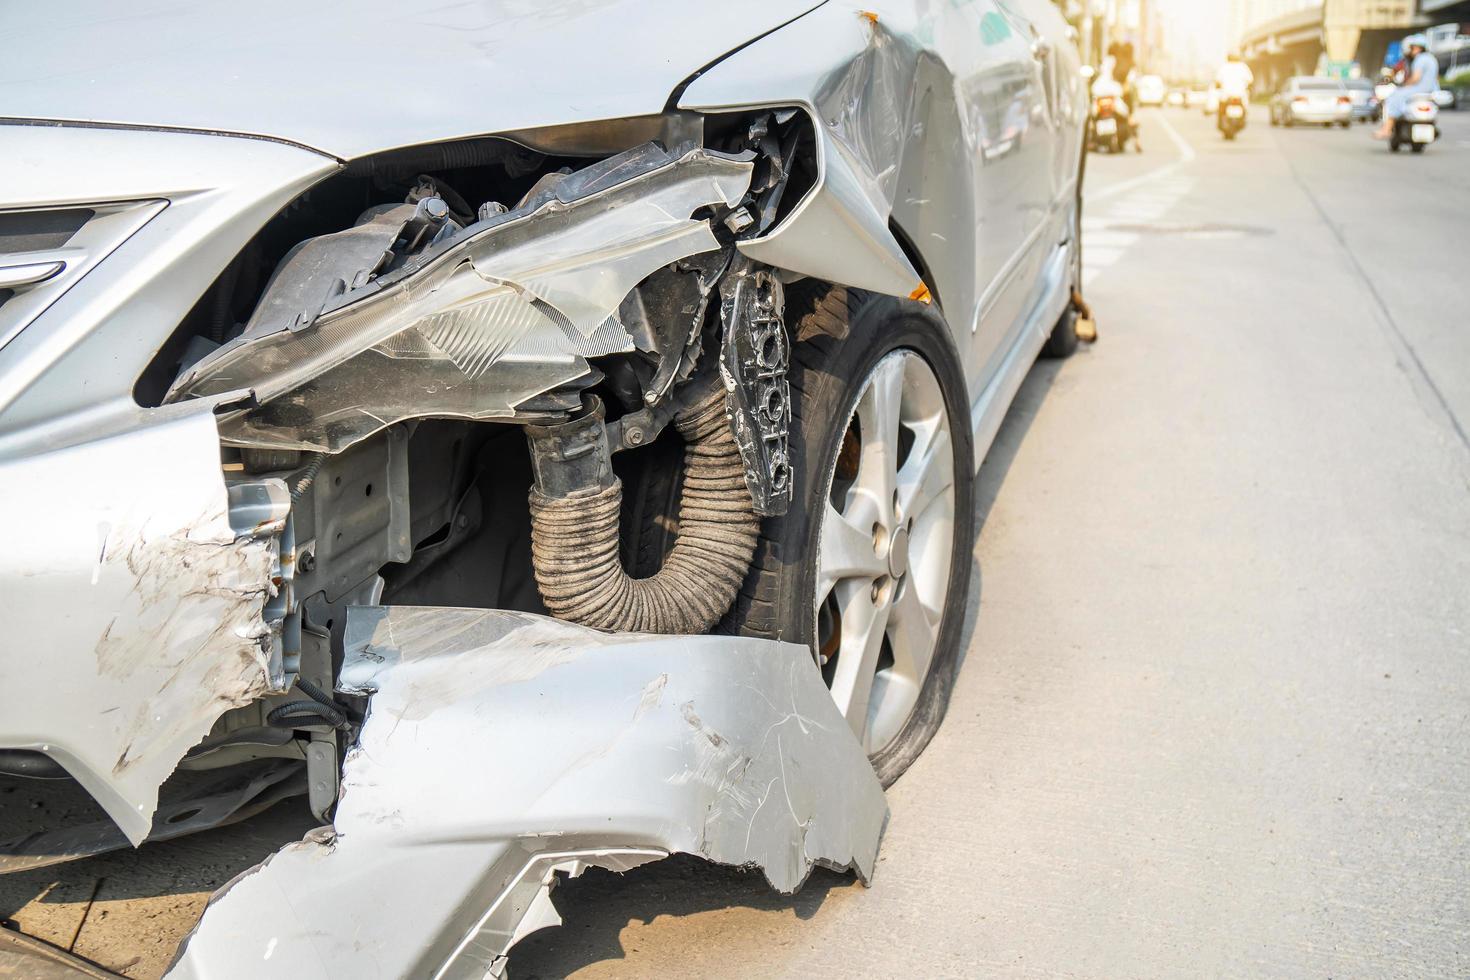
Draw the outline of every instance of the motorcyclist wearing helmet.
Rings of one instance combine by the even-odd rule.
[[[1226,112],[1226,104],[1229,98],[1239,98],[1244,103],[1248,103],[1254,79],[1252,71],[1238,53],[1232,52],[1218,70],[1215,80],[1215,84],[1219,92],[1219,100],[1217,108],[1217,124],[1223,120]]]
[[[1427,49],[1428,41],[1424,34],[1414,34],[1405,39],[1404,46],[1409,51],[1409,61],[1404,82],[1384,101],[1383,126],[1373,134],[1375,139],[1386,140],[1392,138],[1396,122],[1404,116],[1411,97],[1436,92],[1439,87],[1439,67],[1437,59]]]

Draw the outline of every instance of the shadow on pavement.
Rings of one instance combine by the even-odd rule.
[[[784,897],[771,889],[760,872],[715,865],[686,855],[679,855],[620,874],[592,868],[577,879],[562,879],[551,895],[565,925],[532,934],[515,947],[510,956],[510,974],[520,980],[549,980],[569,976],[585,966],[626,958],[621,932],[632,923],[649,924],[662,917],[680,918],[732,909],[789,913],[802,921],[815,917],[834,892],[862,888],[851,875],[816,869],[800,893]],[[1017,395],[981,469],[975,492],[975,530],[977,537],[987,521],[1019,449],[1058,374],[1063,362],[1042,360],[1033,366]],[[961,645],[962,662],[973,640],[982,582],[978,557],[972,553],[972,581]],[[1085,347],[1075,356],[1085,356]]]
[[[316,825],[298,798],[237,824],[187,837],[26,872],[0,876],[0,921],[66,949],[74,947],[102,965],[135,976],[156,975],[202,911],[209,894]],[[578,879],[564,881],[552,895],[568,925],[529,936],[511,956],[516,977],[562,977],[593,963],[624,958],[620,935],[627,924],[736,908],[788,913],[804,920],[816,916],[833,891],[860,887],[851,876],[817,869],[799,894],[783,897],[772,890],[759,872],[714,865],[688,856],[676,856],[622,875],[593,868]],[[1033,367],[1017,395],[980,472],[975,494],[975,530],[977,537],[986,524],[1022,442],[1061,369],[1060,362],[1040,361]],[[41,827],[97,819],[102,811],[74,786],[5,780],[0,781],[0,823],[10,836]],[[978,557],[972,553],[972,582],[961,640],[961,662],[973,643],[983,578]],[[129,899],[153,904],[142,916],[93,911]],[[152,958],[130,953],[144,939],[135,931],[145,927],[149,946],[167,948]]]
[[[509,973],[520,980],[548,980],[565,976],[594,963],[624,959],[625,951],[619,934],[632,922],[647,924],[663,916],[684,917],[736,908],[773,912],[787,910],[803,921],[815,916],[833,889],[859,887],[851,876],[816,868],[800,892],[785,897],[772,890],[760,871],[716,865],[687,855],[677,855],[623,874],[592,868],[576,879],[563,879],[552,892],[553,900],[566,925],[533,934],[515,947],[510,956]]]

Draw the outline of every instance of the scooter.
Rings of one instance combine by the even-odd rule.
[[[1394,131],[1389,140],[1389,150],[1397,153],[1402,146],[1408,145],[1413,153],[1422,153],[1427,146],[1439,138],[1440,132],[1437,122],[1439,107],[1432,95],[1427,93],[1415,96],[1407,105],[1403,116],[1395,122]]]
[[[1093,87],[1093,103],[1088,134],[1088,147],[1093,153],[1105,147],[1112,154],[1122,152],[1131,139],[1137,151],[1141,150],[1121,85],[1109,78],[1097,81]]]
[[[1246,109],[1244,101],[1241,97],[1232,95],[1222,97],[1219,109],[1217,125],[1225,140],[1233,141],[1237,135],[1246,125]]]

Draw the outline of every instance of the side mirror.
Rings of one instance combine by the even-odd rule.
[[[1454,95],[1449,91],[1441,89],[1436,91],[1432,94],[1432,99],[1439,108],[1447,108],[1454,103]]]

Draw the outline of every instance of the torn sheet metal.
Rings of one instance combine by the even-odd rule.
[[[516,209],[471,225],[460,238],[350,292],[304,327],[289,322],[262,324],[203,360],[175,382],[170,401],[250,388],[261,406],[221,418],[221,434],[230,444],[337,452],[400,419],[431,415],[477,419],[514,417],[535,398],[565,385],[564,404],[546,405],[542,415],[578,405],[579,393],[571,383],[588,376],[587,358],[633,350],[633,340],[615,317],[618,307],[638,282],[672,261],[719,248],[708,221],[689,217],[701,207],[736,204],[750,183],[751,162],[689,147],[674,154],[651,145],[567,176]]]
[[[348,756],[335,823],[280,851],[217,895],[171,971],[170,977],[325,976],[499,976],[509,947],[530,929],[555,920],[543,894],[555,870],[594,865],[622,869],[678,851],[723,863],[759,866],[773,886],[786,893],[800,887],[815,864],[871,876],[888,809],[879,782],[803,647],[738,637],[605,634],[539,616],[498,611],[420,607],[355,607],[347,615],[347,654],[339,690],[372,693],[360,743]]]
[[[908,297],[921,279],[889,227],[905,147],[926,145],[923,131],[914,132],[913,91],[919,50],[912,40],[890,32],[885,17],[868,18],[847,5],[826,5],[737,52],[691,82],[680,97],[679,108],[710,112],[743,108],[800,105],[812,117],[817,139],[819,173],[816,185],[769,233],[737,242],[741,253],[756,261],[833,282]]]
[[[0,542],[0,617],[6,673],[0,688],[0,747],[39,750],[62,764],[102,805],[134,845],[148,834],[160,784],[224,711],[286,686],[281,657],[283,559],[280,542],[289,515],[289,494],[282,482],[270,479],[228,491],[220,470],[217,427],[207,404],[180,410],[138,412],[131,428],[51,452],[0,462]]]

